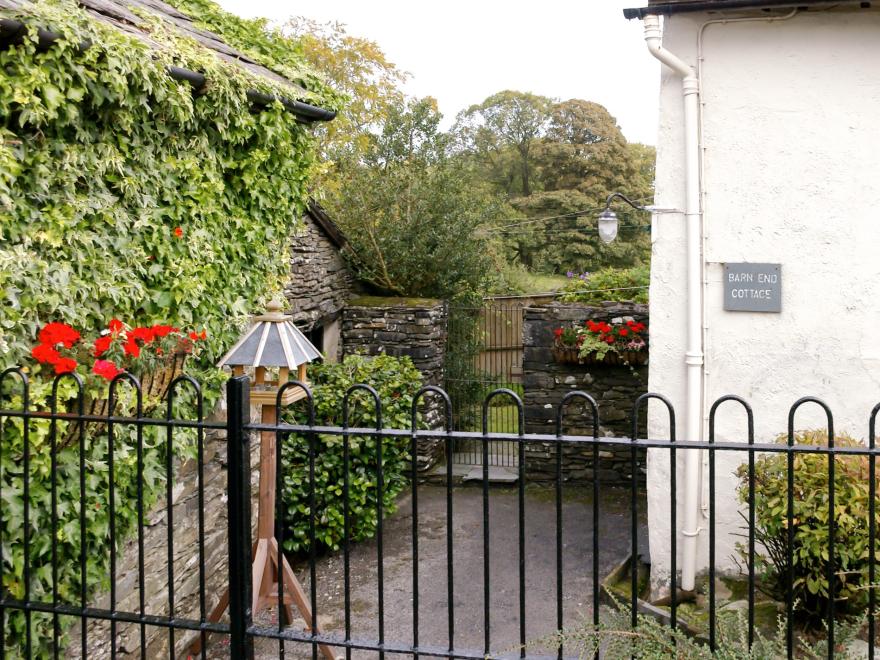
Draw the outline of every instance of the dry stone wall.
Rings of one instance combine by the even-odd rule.
[[[197,620],[200,616],[199,590],[200,574],[198,468],[195,460],[187,460],[178,464],[173,481],[172,496],[173,511],[174,611],[176,617]],[[228,585],[228,551],[226,439],[225,430],[209,430],[205,432],[204,453],[204,564],[206,612],[210,613]],[[168,617],[168,582],[167,501],[164,497],[145,516],[144,551],[145,613]],[[169,632],[163,628],[146,626],[146,654],[140,654],[140,633],[138,625],[119,623],[117,629],[115,657],[121,659],[169,657]],[[121,545],[117,558],[116,585],[117,611],[137,613],[139,606],[137,537],[133,536]],[[87,625],[87,659],[98,660],[111,657],[109,622],[91,620]],[[251,460],[252,526],[256,529],[259,470],[259,438],[255,434],[251,439]],[[189,646],[199,635],[195,632],[176,630],[174,657],[187,659]],[[77,624],[69,633],[67,657],[80,658],[80,630]],[[109,592],[93,599],[92,606],[104,609],[110,608]],[[209,637],[209,648],[223,647],[223,636],[213,635]],[[259,420],[259,408],[251,407],[251,420]],[[223,421],[223,417],[215,416],[215,420]],[[228,622],[227,611],[222,620]]]
[[[342,333],[344,354],[389,355],[397,357],[407,356],[422,374],[424,385],[443,385],[448,311],[444,301],[429,299],[363,297],[351,301],[344,311]],[[443,453],[443,439],[422,439],[419,445],[419,465],[422,470],[434,465]],[[432,427],[441,425],[441,415],[436,405],[431,405],[425,410]]]
[[[635,398],[647,391],[648,365],[636,367],[555,363],[552,352],[554,329],[591,319],[610,321],[619,317],[629,317],[648,324],[647,305],[624,303],[606,303],[600,306],[554,303],[549,305],[524,309],[523,330],[524,353],[523,368],[525,427],[527,433],[556,433],[556,412],[564,396],[571,391],[581,390],[594,397],[600,408],[600,436],[629,437],[631,433],[631,411]],[[590,480],[596,478],[605,483],[629,483],[631,472],[631,453],[628,447],[602,447],[599,453],[599,464],[593,466],[593,448],[567,445],[563,453],[564,478],[571,480]],[[529,443],[526,447],[526,470],[530,480],[555,479],[556,461],[555,448],[549,443]],[[562,429],[567,434],[592,435],[592,422],[587,405],[575,401],[567,406]],[[638,480],[644,481],[644,451],[638,455]],[[643,412],[639,424],[640,435],[645,433],[645,416]]]
[[[288,313],[292,315],[294,323],[307,332],[317,326],[327,324],[340,317],[342,309],[357,289],[356,283],[340,251],[339,238],[331,237],[310,212],[303,216],[302,226],[298,233],[292,237],[290,245],[290,277],[285,288],[285,295],[289,304]]]

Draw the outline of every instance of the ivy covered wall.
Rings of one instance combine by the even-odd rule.
[[[41,325],[61,320],[94,337],[114,317],[136,326],[163,323],[207,331],[207,350],[186,368],[203,381],[207,411],[221,390],[211,366],[237,335],[242,321],[282,287],[288,273],[288,239],[306,205],[308,178],[315,165],[312,133],[278,103],[257,110],[246,98],[250,89],[333,108],[340,100],[299,64],[297,46],[257,22],[226,15],[208,0],[180,0],[176,3],[249,57],[309,90],[262,78],[173,31],[170,23],[143,8],[136,10],[139,26],[126,32],[92,16],[70,0],[42,0],[0,13],[28,27],[22,43],[0,42],[0,291],[0,369],[22,363],[29,365],[31,408],[48,409],[51,383],[27,357]],[[49,423],[33,421],[28,438],[19,419],[11,419],[0,426],[0,468],[3,589],[14,598],[24,598],[23,564],[31,566],[30,598],[48,601],[52,592],[50,538],[56,525],[58,586],[62,603],[77,604],[81,590],[90,600],[109,586],[108,439],[102,427],[84,441],[87,494],[80,494],[79,452],[75,446],[60,450],[53,465]],[[165,488],[165,443],[157,429],[144,429],[142,481],[135,462],[136,431],[129,425],[117,425],[114,438],[117,545],[135,530],[139,483],[143,483],[142,506],[148,511]],[[28,625],[22,612],[7,612],[4,625],[6,657],[20,657],[30,627],[34,657],[53,657],[52,617],[34,614]],[[165,73],[169,65],[204,73],[209,83],[200,94]],[[0,385],[3,407],[14,409],[22,405],[18,378],[6,377]],[[193,456],[195,435],[178,431],[169,465]],[[25,466],[21,458],[26,437],[30,448],[28,513],[23,489]],[[63,35],[51,48],[39,48],[37,27]],[[176,416],[194,418],[193,397],[180,396]],[[53,522],[49,504],[52,474],[57,476],[58,520]],[[69,399],[74,392],[70,380],[59,388],[59,398]],[[82,544],[78,520],[84,507],[86,524]],[[33,540],[25,560],[24,529]],[[85,584],[78,567],[85,557]]]
[[[57,1],[26,4],[24,10],[2,12],[30,27],[24,43],[0,49],[0,283],[7,300],[0,310],[0,365],[16,364],[26,355],[41,324],[60,319],[85,330],[102,328],[112,316],[137,325],[161,322],[207,329],[210,347],[205,356],[208,363],[237,335],[236,321],[253,311],[270,292],[279,290],[287,273],[287,239],[306,202],[308,176],[314,165],[311,133],[277,103],[257,113],[245,96],[248,88],[291,97],[292,90],[219,59],[213,52],[178,34],[158,16],[138,11],[153,46],[89,16],[73,2]],[[216,30],[228,32],[236,46],[254,43],[253,59],[309,86],[305,101],[332,107],[337,99],[306,70],[296,71],[296,49],[282,43],[260,23],[226,15],[210,2],[185,2]],[[176,81],[165,72],[169,64],[203,72],[209,81],[205,92],[196,97],[188,83]],[[37,48],[36,26],[62,34],[64,38],[49,49]]]

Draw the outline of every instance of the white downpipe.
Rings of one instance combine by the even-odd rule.
[[[687,341],[685,359],[687,372],[685,426],[684,441],[700,441],[702,437],[702,370],[703,366],[702,331],[702,230],[699,129],[699,83],[695,69],[661,46],[662,34],[658,15],[647,15],[644,19],[645,42],[651,54],[682,77],[682,86],[684,113],[687,256]],[[681,590],[692,591],[695,583],[697,538],[699,533],[700,485],[700,450],[686,450],[685,457],[684,515],[682,530]]]

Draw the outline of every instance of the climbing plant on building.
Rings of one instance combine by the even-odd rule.
[[[230,18],[211,2],[184,2],[250,58],[290,81],[289,86],[278,76],[263,77],[236,65],[178,31],[174,24],[141,5],[118,10],[132,12],[124,32],[69,0],[16,3],[0,15],[23,28],[0,36],[0,283],[6,299],[0,309],[0,369],[24,362],[46,323],[63,321],[87,336],[97,333],[113,315],[143,329],[168,324],[207,331],[203,354],[188,364],[188,371],[204,380],[207,410],[218,387],[213,362],[237,335],[236,323],[280,287],[287,274],[286,244],[295,221],[307,204],[309,178],[316,166],[312,133],[276,99],[291,98],[326,108],[337,108],[341,100],[299,58],[296,44],[258,22]],[[90,468],[86,500],[79,493],[78,447],[57,451],[58,542],[59,590],[63,602],[77,603],[81,591],[92,594],[108,585],[107,437],[99,434],[87,437],[82,455]],[[0,529],[24,530],[21,451],[24,425],[5,422],[0,439],[0,484],[6,505],[0,513]],[[48,492],[51,484],[49,425],[33,422],[29,428],[30,464],[29,528],[45,535],[51,529]],[[135,430],[119,424],[113,439],[119,461],[113,480],[118,502],[134,503],[138,477],[131,461]],[[53,375],[71,367],[43,348],[26,369],[51,377],[30,379],[30,408],[49,407]],[[145,431],[143,502],[148,509],[164,484],[164,441]],[[3,589],[17,599],[23,592],[24,547],[21,533],[3,536]],[[46,599],[52,592],[49,543],[30,544],[31,598]],[[51,619],[37,615],[32,619],[33,657],[52,655]],[[24,646],[24,616],[7,611],[7,655]],[[0,385],[3,406],[15,410],[23,405],[19,380],[7,376]],[[80,584],[78,515],[86,507],[87,578]],[[117,509],[117,541],[137,524],[134,504]],[[168,75],[171,66],[197,73],[209,82],[196,92],[190,83]],[[58,388],[59,401],[77,398],[69,375]],[[178,416],[193,417],[183,393],[176,403]],[[39,29],[56,36],[41,41]],[[254,91],[264,101],[254,106]],[[97,371],[111,374],[102,362]]]

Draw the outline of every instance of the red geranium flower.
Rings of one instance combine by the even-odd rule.
[[[32,356],[39,362],[43,364],[55,364],[62,358],[58,351],[50,345],[40,344],[31,349]]]
[[[619,335],[623,337],[627,336],[629,334],[629,330],[628,330],[625,328],[621,328],[619,331]]]
[[[130,356],[136,358],[140,356],[140,347],[137,342],[133,339],[129,339],[123,346],[125,354]]]
[[[554,334],[556,338],[560,338],[561,337],[563,333],[563,329],[562,328],[558,328],[554,330]],[[191,338],[195,339],[199,336],[194,333],[190,333]]]
[[[78,364],[76,361],[70,358],[61,357],[58,361],[54,363],[54,371],[57,375],[73,372],[77,368]]]
[[[207,336],[206,334],[206,330],[202,330],[200,334],[193,331],[189,332],[189,337],[192,341],[205,340]],[[555,335],[558,337],[561,335],[562,331],[561,329],[558,329],[559,334]]]
[[[162,338],[173,332],[178,329],[170,325],[154,325],[150,330],[154,338],[155,337]]]
[[[80,333],[70,326],[63,323],[53,322],[48,324],[41,329],[38,335],[40,343],[51,346],[54,346],[60,343],[69,348],[81,337]]]
[[[96,339],[94,345],[94,353],[95,357],[100,357],[108,350],[112,343],[114,339],[114,335],[105,335]]]
[[[122,373],[113,362],[104,360],[96,360],[92,368],[93,373],[106,379],[107,380],[111,380],[120,373]]]
[[[128,341],[132,342],[138,340],[144,343],[150,343],[154,338],[154,332],[153,328],[143,327],[137,327],[127,333]]]
[[[120,332],[124,329],[124,324],[119,320],[114,318],[110,321],[108,325],[108,329],[114,334],[118,334]]]
[[[173,232],[174,236],[178,238],[182,238],[183,232],[182,228],[179,226],[174,228]]]

